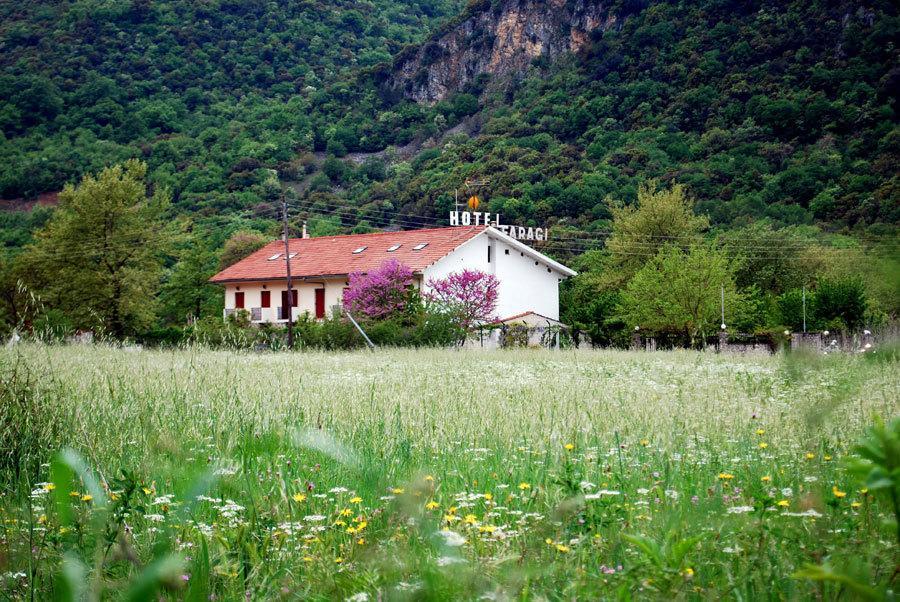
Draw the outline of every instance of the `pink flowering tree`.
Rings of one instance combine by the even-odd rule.
[[[354,315],[359,315],[372,319],[381,319],[406,310],[411,300],[410,288],[413,283],[413,273],[411,269],[396,260],[387,260],[379,268],[367,273],[354,273],[349,275],[349,289],[343,293],[343,306]]]
[[[425,296],[428,300],[455,314],[461,327],[467,330],[479,324],[491,321],[494,317],[499,291],[499,281],[494,275],[477,270],[464,269],[450,274],[446,278],[428,280],[430,292]]]

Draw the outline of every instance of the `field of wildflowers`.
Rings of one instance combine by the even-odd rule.
[[[680,352],[522,351],[471,353],[443,350],[405,350],[351,353],[247,354],[204,350],[153,351],[95,347],[23,345],[0,352],[2,375],[0,435],[0,598],[77,600],[438,599],[881,599],[894,595],[899,554],[890,469],[867,484],[847,462],[869,426],[897,416],[900,368],[895,355],[747,357]]]

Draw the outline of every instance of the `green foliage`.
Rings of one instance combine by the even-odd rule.
[[[893,507],[895,525],[897,529],[897,540],[900,545],[900,418],[893,418],[887,425],[881,418],[877,418],[875,424],[868,429],[854,450],[856,457],[848,459],[848,467],[851,472],[859,477],[871,491],[889,498]]]
[[[53,308],[62,310],[76,328],[107,330],[116,338],[135,333],[153,323],[155,312],[155,294],[161,277],[162,255],[168,245],[169,237],[162,219],[170,198],[165,190],[158,188],[151,198],[147,196],[145,177],[147,165],[132,159],[124,164],[105,169],[96,176],[86,175],[78,186],[67,186],[60,195],[60,204],[47,224],[37,233],[35,243],[28,248],[22,260],[29,270],[28,279]]]
[[[866,301],[864,286],[859,278],[849,278],[841,280],[835,280],[825,279],[819,282],[813,300],[813,308],[816,319],[826,327],[855,331],[860,329],[865,325]]]
[[[710,245],[693,245],[686,251],[674,246],[666,246],[630,279],[621,299],[621,315],[626,324],[638,326],[651,332],[682,332],[690,338],[692,345],[698,344],[706,335],[717,331],[720,320],[721,297],[724,290],[726,308],[735,308],[741,303],[742,297],[735,287],[733,269],[726,255]]]
[[[225,243],[220,253],[218,265],[219,271],[245,258],[269,243],[271,239],[263,234],[258,232],[241,230],[234,233]]]
[[[627,281],[640,270],[647,260],[667,245],[679,248],[687,248],[697,239],[699,234],[709,225],[705,217],[694,215],[693,202],[689,199],[683,186],[676,185],[669,189],[658,189],[655,181],[638,186],[636,205],[626,205],[621,201],[610,201],[610,211],[613,221],[613,233],[606,244],[609,255],[608,269],[619,282]]]

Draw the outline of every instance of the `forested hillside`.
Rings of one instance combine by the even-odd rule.
[[[168,223],[176,232],[163,279],[174,278],[191,249],[192,274],[181,287],[201,287],[228,236],[243,229],[239,242],[276,234],[279,190],[266,183],[275,168],[292,207],[292,224],[308,220],[312,234],[442,224],[458,190],[473,179],[484,208],[522,225],[551,225],[551,240],[542,250],[590,272],[604,268],[582,252],[602,248],[611,231],[614,204],[634,205],[639,185],[654,178],[662,188],[679,183],[713,233],[782,232],[809,242],[892,256],[900,213],[900,132],[896,94],[900,86],[900,15],[894,2],[704,0],[700,2],[473,0],[336,1],[188,0],[5,3],[0,9],[0,195],[18,207],[32,198],[49,199],[85,174],[133,157],[146,161],[149,188],[169,190]],[[0,215],[9,263],[53,209]],[[196,301],[162,300],[162,323],[175,323]],[[216,289],[203,289],[213,314]]]
[[[321,89],[328,84],[353,82],[357,70],[388,61],[403,46],[422,39],[434,25],[459,10],[460,0],[392,0],[352,1],[174,0],[165,2],[102,0],[44,1],[0,4],[0,127],[2,131],[0,193],[6,199],[58,190],[90,170],[132,156],[150,156],[156,180],[175,186],[177,193],[224,193],[245,188],[241,177],[230,178],[239,159],[252,159],[272,165],[292,159],[299,150],[314,148],[316,128],[309,118],[309,105],[323,102]],[[340,84],[328,94],[339,98]]]

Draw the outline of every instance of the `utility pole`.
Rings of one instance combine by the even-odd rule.
[[[725,321],[724,304],[724,285],[720,285],[720,300],[721,314],[721,327],[723,331],[726,327]]]
[[[806,295],[805,284],[802,288],[802,296],[803,318],[803,331],[804,335],[807,331],[806,320]]]
[[[282,191],[281,197],[283,220],[283,236],[285,249],[284,253],[286,265],[287,303],[287,335],[289,349],[293,350],[293,321],[292,317],[293,297],[292,279],[291,272],[288,224],[287,202],[286,197]]]

